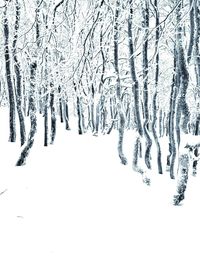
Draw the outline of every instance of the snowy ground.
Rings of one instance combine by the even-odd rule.
[[[140,176],[132,171],[131,167],[132,145],[132,132],[126,134],[125,152],[128,156],[129,166],[122,166],[119,162],[116,149],[117,136],[114,132],[109,136],[94,137],[89,134],[80,137],[72,131],[68,132],[60,124],[58,131],[55,144],[46,148],[42,146],[43,130],[38,130],[36,142],[24,167],[14,167],[16,161],[21,150],[18,143],[14,144],[8,143],[7,124],[7,119],[0,109],[0,145],[1,149],[0,156],[1,167],[0,192],[5,192],[0,195],[0,266],[5,267],[97,267],[144,267],[149,266],[158,267],[200,266],[199,250],[200,236],[200,219],[198,210],[200,205],[200,184],[199,177],[190,177],[185,201],[182,206],[174,207],[172,201],[176,183],[170,180],[167,175],[159,176],[155,172],[151,173],[152,183],[150,187],[143,184]]]

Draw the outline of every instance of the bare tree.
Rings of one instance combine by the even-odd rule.
[[[3,25],[4,33],[4,45],[5,53],[4,51],[5,62],[6,78],[8,91],[9,101],[9,125],[10,129],[9,140],[11,142],[15,142],[16,140],[16,130],[15,115],[16,117],[15,110],[15,99],[13,83],[12,79],[11,66],[11,62],[9,46],[9,29],[8,14],[8,10],[9,2],[5,0],[4,15],[4,21]]]

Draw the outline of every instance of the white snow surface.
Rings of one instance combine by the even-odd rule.
[[[132,131],[127,132],[125,136],[125,153],[130,161],[127,166],[121,165],[117,153],[117,133],[113,132],[109,135],[102,135],[95,137],[90,134],[79,136],[76,131],[65,131],[64,125],[58,124],[55,144],[48,147],[43,147],[43,132],[42,121],[36,137],[36,141],[27,160],[27,164],[22,167],[14,167],[21,150],[18,142],[14,144],[8,142],[8,121],[6,112],[1,107],[0,114],[1,129],[0,134],[0,158],[1,166],[0,189],[0,267],[7,267],[132,267],[180,267],[187,266],[200,267],[199,247],[200,239],[200,219],[199,215],[200,197],[200,177],[189,176],[188,186],[185,199],[182,205],[176,207],[172,205],[173,195],[176,191],[176,182],[170,179],[168,173],[163,175],[157,175],[156,170],[148,173],[151,179],[151,187],[142,183],[142,177],[133,171],[131,166],[134,135]],[[165,149],[167,140],[163,139],[162,150]],[[155,151],[152,156],[155,163]]]

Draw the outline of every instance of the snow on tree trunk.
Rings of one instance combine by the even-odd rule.
[[[196,90],[195,94],[196,108],[196,120],[195,131],[195,135],[199,135],[200,114],[200,100],[199,102],[200,94],[200,55],[199,46],[200,28],[200,9],[199,4],[200,6],[200,2],[199,0],[195,0],[194,3],[194,16],[195,26],[194,45],[194,57],[195,65],[196,83]]]
[[[160,58],[158,46],[159,42],[160,34],[160,30],[159,23],[160,25],[159,18],[158,5],[157,0],[155,0],[154,3],[153,7],[154,7],[156,23],[155,22],[156,31],[155,50],[156,57],[156,61],[155,80],[155,91],[153,97],[152,110],[153,108],[152,114],[153,112],[152,129],[153,136],[157,149],[157,159],[158,173],[161,174],[163,173],[162,169],[161,154],[161,149],[158,136],[156,129],[157,115],[157,109],[158,111],[157,104],[157,94],[158,94],[157,90],[159,78],[159,58]]]
[[[190,118],[190,114],[188,105],[186,101],[186,97],[189,80],[189,74],[187,69],[185,57],[185,53],[183,47],[183,36],[184,32],[183,31],[183,27],[181,19],[182,19],[181,12],[181,2],[179,2],[176,11],[176,21],[178,26],[176,30],[176,42],[177,62],[177,70],[179,77],[180,75],[179,86],[179,90],[178,105],[180,105],[180,109],[182,117],[183,117],[181,125],[182,130],[187,134],[188,132],[188,125]]]
[[[176,49],[174,49],[174,72],[173,76],[171,89],[170,100],[169,123],[169,154],[167,157],[167,172],[169,169],[170,173],[170,177],[171,179],[175,179],[175,163],[177,152],[176,143],[175,132],[175,128],[176,110],[177,112],[176,105],[178,93],[179,76],[177,72],[176,51]]]
[[[179,205],[179,204],[185,197],[185,193],[187,185],[188,178],[189,164],[189,157],[187,153],[184,153],[180,155],[179,160],[179,171],[178,175],[179,175],[178,179],[177,190],[177,194],[174,195],[173,200],[173,204],[175,205]]]
[[[198,143],[192,145],[190,141],[190,144],[188,144],[184,147],[188,148],[189,152],[189,157],[192,163],[192,170],[193,172],[192,173],[194,177],[197,173],[197,168],[198,162],[200,158],[200,151],[199,153],[200,144]]]
[[[30,66],[30,87],[29,104],[29,108],[31,127],[28,139],[27,144],[24,149],[23,149],[19,158],[16,164],[16,166],[20,166],[24,165],[31,149],[34,143],[34,140],[35,134],[37,130],[37,126],[36,107],[36,98],[35,100],[36,94],[36,89],[35,91],[36,83],[36,74],[37,66],[36,62],[32,62]]]
[[[134,111],[136,122],[136,126],[138,131],[141,137],[143,135],[143,131],[142,126],[140,111],[140,103],[139,84],[136,75],[135,65],[134,56],[134,52],[133,37],[132,32],[133,24],[132,19],[133,21],[133,0],[129,0],[130,10],[129,9],[128,26],[128,31],[129,51],[129,62],[131,74],[132,82],[132,89],[134,100]]]
[[[200,154],[199,152],[199,148],[197,146],[194,150],[194,157],[192,165],[193,169],[193,175],[195,176],[197,173],[197,167]]]
[[[147,175],[145,171],[140,167],[139,168],[139,163],[138,163],[140,154],[141,142],[141,137],[136,135],[134,144],[133,153],[133,159],[132,164],[133,170],[141,174],[142,176],[143,182],[148,185],[152,184],[150,179]]]
[[[146,141],[145,162],[146,165],[148,169],[151,169],[150,153],[152,144],[152,141],[149,132],[149,124],[150,126],[149,119],[150,121],[149,112],[149,105],[148,80],[149,71],[148,54],[148,47],[149,41],[148,43],[149,33],[149,4],[148,0],[145,0],[144,7],[142,8],[143,22],[144,31],[143,44],[142,50],[143,70],[143,90],[144,118],[144,122],[143,126],[144,134]]]
[[[119,127],[118,132],[119,130],[118,149],[118,154],[122,164],[125,165],[127,164],[127,160],[124,154],[123,149],[124,130],[125,124],[125,116],[122,109],[121,96],[121,86],[120,82],[119,63],[119,18],[120,4],[120,0],[117,0],[116,3],[115,15],[114,30],[114,65],[116,76],[116,88],[117,102],[118,100],[117,106],[119,114]]]
[[[193,49],[194,45],[195,29],[194,12],[194,7],[197,3],[196,4],[196,0],[190,0],[190,37],[189,46],[187,54],[187,59],[188,63],[190,63],[192,56]]]
[[[163,137],[164,133],[163,135],[164,132],[163,125],[163,113],[162,109],[160,109],[159,114],[159,138]]]
[[[7,13],[9,3],[10,2],[6,1],[4,9],[4,20],[3,24],[4,36],[4,49],[5,65],[5,69],[7,85],[8,90],[9,104],[9,129],[10,127],[9,140],[11,142],[15,142],[16,140],[16,131],[15,112],[15,101],[13,84],[12,79],[10,55],[9,46],[9,27]]]
[[[20,135],[21,145],[22,147],[26,140],[26,136],[25,125],[24,116],[22,106],[22,82],[21,67],[19,61],[18,62],[17,51],[16,46],[18,38],[18,33],[20,17],[20,6],[18,0],[16,0],[15,3],[16,13],[15,28],[13,44],[13,52],[14,68],[16,79],[16,103],[19,120],[20,130]]]

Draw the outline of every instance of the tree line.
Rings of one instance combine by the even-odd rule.
[[[113,130],[118,131],[118,152],[121,163],[127,165],[127,159],[123,150],[124,134],[125,130],[134,130],[133,169],[143,175],[143,180],[148,184],[151,180],[146,175],[145,169],[151,170],[153,161],[157,161],[157,170],[160,175],[167,169],[170,173],[171,179],[175,179],[177,168],[175,163],[178,159],[182,162],[179,151],[182,136],[186,134],[199,135],[200,111],[200,54],[199,47],[200,25],[200,0],[194,0],[124,0],[70,0],[54,1],[35,0],[27,2],[20,0],[5,0],[0,8],[1,24],[1,49],[0,56],[2,61],[0,83],[0,104],[9,106],[9,142],[15,142],[18,135],[22,146],[22,151],[16,165],[20,166],[24,164],[34,141],[37,130],[37,116],[44,116],[44,147],[54,143],[58,122],[64,123],[66,130],[70,130],[70,120],[77,120],[78,135],[90,132],[96,136],[101,133],[110,134]],[[165,137],[168,141],[168,154],[166,162],[162,162],[162,151],[160,142]],[[193,168],[196,169],[198,160],[198,145],[195,147],[189,146],[185,148],[188,154],[192,147],[192,153],[196,150],[196,158],[193,162]],[[26,128],[25,117],[30,117],[30,129]],[[152,145],[156,145],[157,155],[152,154]],[[19,122],[19,129],[15,128],[17,118]],[[140,162],[145,162],[145,168],[141,166]]]

